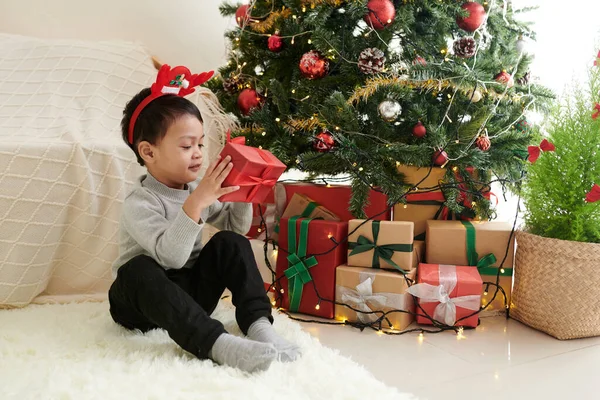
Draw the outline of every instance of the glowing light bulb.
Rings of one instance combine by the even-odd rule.
[[[319,310],[320,308],[320,304],[317,304],[315,307],[316,310]]]
[[[283,294],[284,294],[284,289],[282,289],[284,288],[280,289],[280,293]]]
[[[505,269],[503,268],[501,269],[500,270],[501,273],[505,273]]]
[[[408,208],[408,206],[409,205],[405,204],[403,206],[404,209]]]
[[[278,116],[275,120],[276,122],[280,122],[281,121],[279,117]]]

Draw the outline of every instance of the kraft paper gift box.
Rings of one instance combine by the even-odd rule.
[[[448,209],[444,206],[445,198],[441,191],[434,192],[412,193],[406,195],[406,204],[398,204],[394,205],[393,221],[408,221],[414,223],[414,236],[415,240],[425,240],[426,228],[426,221],[437,219],[451,219],[454,217],[448,213]]]
[[[443,180],[447,172],[447,169],[438,167],[432,167],[430,173],[430,167],[419,167],[404,165],[397,165],[397,171],[405,175],[405,182],[410,185],[418,187],[420,189],[433,189],[439,186],[441,180]]]
[[[334,214],[342,221],[348,221],[355,218],[349,210],[349,206],[352,192],[351,186],[345,185],[330,185],[299,183],[279,183],[276,187],[276,201],[278,202],[277,209],[284,210],[291,200],[294,193],[305,195],[313,201],[322,206]],[[391,220],[391,208],[387,205],[388,197],[384,194],[371,189],[368,199],[368,204],[365,209],[366,217],[378,220]]]
[[[233,168],[223,183],[223,187],[236,186],[241,186],[238,191],[222,196],[218,199],[222,202],[247,202],[257,204],[264,203],[265,199],[269,196],[278,179],[287,167],[271,153],[269,151],[244,145],[245,144],[229,142],[225,146],[220,155],[222,160],[229,155],[233,164]]]
[[[303,218],[314,218],[312,219],[320,218],[324,220],[335,221],[340,221],[340,218],[326,208],[309,198],[309,197],[299,193],[294,193],[290,201],[282,214],[281,218],[286,218],[288,219],[294,216],[300,216]],[[276,241],[279,239],[279,224],[277,224],[271,238]]]
[[[460,326],[477,327],[479,318],[478,314],[470,315],[480,309],[483,282],[476,268],[468,266],[460,266],[441,264],[420,264],[418,268],[418,276],[416,284],[406,290],[418,299],[419,304],[423,311],[417,308],[417,322],[420,324],[433,325],[428,316],[439,322],[452,326]]]
[[[408,272],[417,267],[418,263],[423,261],[424,246],[422,242],[414,242],[413,235],[414,224],[410,222],[380,221],[368,221],[356,219],[348,221],[349,236],[348,266],[393,269]]]
[[[497,274],[500,274],[500,284],[506,293],[507,297],[507,304],[510,305],[510,297],[512,289],[513,264],[514,260],[514,235],[511,236],[512,224],[504,222],[432,221],[427,221],[426,259],[428,263],[438,263],[459,265],[476,266],[481,275],[484,282],[496,283]],[[486,315],[505,311],[504,296],[499,291],[495,299],[482,314]],[[496,286],[484,284],[483,291],[488,293],[483,296],[484,305],[490,300],[496,291]],[[498,272],[500,264],[506,255],[506,259]]]
[[[276,270],[278,282],[278,290],[283,289],[278,305],[292,312],[298,312],[330,319],[334,319],[335,279],[335,268],[346,263],[347,247],[342,240],[347,237],[348,222],[342,222],[306,219],[298,217],[293,217],[289,219],[282,219],[280,225],[280,238]],[[323,298],[331,301],[320,301],[317,292]],[[336,246],[335,242],[342,244]]]
[[[415,301],[411,295],[407,293],[408,285],[407,278],[414,282],[416,270],[411,271],[407,276],[392,271],[376,270],[369,268],[361,268],[346,266],[338,266],[336,272],[336,302],[348,305],[352,308],[336,303],[335,309],[335,319],[343,321],[359,322],[369,324],[374,323],[383,313],[368,313],[375,311],[388,312],[394,310],[402,310],[407,312],[390,312],[381,322],[381,329],[405,330],[414,320]],[[366,313],[356,312],[351,308],[365,312]],[[378,322],[376,327],[380,328]]]

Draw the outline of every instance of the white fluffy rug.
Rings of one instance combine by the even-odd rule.
[[[158,400],[193,399],[323,399],[412,399],[410,395],[402,394],[378,381],[372,374],[354,362],[323,346],[284,315],[276,315],[275,327],[285,337],[301,345],[305,354],[299,361],[292,363],[274,363],[267,371],[256,374],[246,374],[232,368],[219,366],[208,360],[199,360],[182,350],[161,330],[154,330],[144,335],[128,331],[113,323],[108,311],[108,302],[59,305],[30,306],[20,310],[0,310],[0,396],[3,400],[14,399],[61,399],[89,400],[94,399],[154,399]],[[233,309],[229,301],[223,301],[213,316],[222,321],[231,333],[240,334],[234,319]]]

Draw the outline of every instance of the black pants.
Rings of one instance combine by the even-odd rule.
[[[119,268],[117,276],[109,291],[110,313],[115,322],[129,329],[138,329],[143,332],[158,328],[164,328],[173,340],[185,350],[201,358],[208,358],[208,354],[218,336],[225,332],[222,323],[210,317],[226,287],[232,292],[232,301],[236,308],[235,314],[237,322],[242,332],[246,335],[250,325],[261,317],[268,317],[272,323],[271,306],[248,239],[233,232],[223,231],[218,233],[205,245],[193,267],[174,270],[165,270],[153,258],[143,255],[135,257]]]

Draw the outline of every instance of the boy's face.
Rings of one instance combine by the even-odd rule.
[[[174,123],[170,126],[162,140],[157,145],[152,146],[155,153],[155,162],[147,166],[151,173],[164,184],[172,188],[183,189],[184,185],[197,179],[203,160],[203,149],[204,135],[202,123],[195,117],[189,114],[178,117]]]

